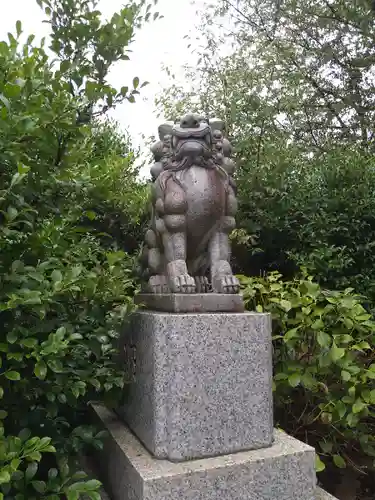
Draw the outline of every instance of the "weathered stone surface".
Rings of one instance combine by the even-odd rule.
[[[110,433],[99,459],[104,481],[112,500],[318,500],[330,500],[317,491],[314,464],[315,453],[313,449],[279,431],[275,431],[275,440],[272,446],[268,448],[238,453],[234,454],[179,463],[174,463],[164,460],[157,460],[148,453],[137,439],[120,421],[115,415],[102,407],[94,407],[95,412],[101,423]]]
[[[273,438],[272,391],[272,362],[271,321],[269,315],[256,313],[175,314],[145,311],[135,313],[129,329],[123,336],[124,348],[128,355],[129,372],[134,374],[134,381],[127,386],[127,403],[123,405],[119,412],[147,449],[157,457],[176,461],[230,453],[270,446]]]
[[[135,303],[142,305],[149,310],[182,313],[193,312],[197,313],[208,312],[244,312],[244,304],[242,296],[238,294],[227,294],[205,293],[199,294],[141,294],[135,297]]]

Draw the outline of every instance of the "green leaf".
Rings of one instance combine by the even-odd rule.
[[[55,468],[50,468],[52,469],[49,469],[48,473],[48,477],[51,481],[51,479],[55,479],[58,475],[58,470]]]
[[[315,469],[317,473],[322,472],[325,468],[326,467],[324,463],[320,458],[319,455],[316,455],[315,458]]]
[[[24,347],[32,348],[36,346],[38,341],[34,338],[26,338],[28,339],[23,339],[20,341],[21,345],[26,346]]]
[[[28,466],[25,472],[25,479],[30,482],[37,472],[38,468],[38,463],[36,462],[31,462]]]
[[[284,336],[284,340],[288,341],[294,338],[298,338],[299,336],[299,332],[298,334],[299,328],[300,327],[297,327],[287,331]]]
[[[49,360],[47,363],[49,368],[54,372],[57,373],[62,373],[64,372],[64,368],[62,362],[59,360]]]
[[[15,471],[17,470],[21,462],[21,459],[16,459],[16,458],[12,460],[10,465],[11,465],[12,470]]]
[[[339,348],[334,342],[330,351],[331,358],[333,362],[336,362],[342,358],[345,354],[345,349],[343,348]]]
[[[27,45],[31,45],[35,38],[35,36],[36,35],[32,34],[28,36],[26,43]]]
[[[56,453],[56,448],[52,445],[50,445],[43,448],[43,452],[46,453]]]
[[[38,451],[33,451],[27,456],[32,460],[40,462],[39,461],[41,460],[42,456],[40,452]]]
[[[322,412],[321,416],[320,417],[321,421],[326,425],[329,425],[332,421],[332,414],[327,412]]]
[[[22,31],[22,26],[21,21],[17,20],[16,24],[16,28],[17,36],[19,37],[21,35]]]
[[[74,480],[84,479],[87,478],[87,473],[84,471],[76,471],[72,477],[73,481]]]
[[[86,481],[85,486],[86,490],[84,491],[94,491],[101,487],[102,485],[103,484],[99,481],[95,479],[91,479],[91,480]]]
[[[363,409],[367,407],[367,405],[361,400],[359,399],[358,398],[352,407],[352,411],[354,415],[355,414],[360,413]]]
[[[323,328],[324,328],[324,323],[321,318],[318,318],[313,324],[312,322],[311,328],[314,330],[319,330]]]
[[[47,372],[47,367],[44,361],[42,360],[40,360],[40,361],[36,363],[34,369],[34,373],[39,379],[44,380],[46,376]]]
[[[317,335],[317,341],[320,346],[324,348],[326,348],[330,346],[331,344],[331,339],[330,335],[322,331],[319,331]]]
[[[333,447],[333,443],[330,441],[325,441],[327,442],[321,441],[320,440],[319,444],[323,452],[328,454],[332,452]]]
[[[348,426],[352,428],[355,427],[358,423],[358,417],[352,413],[349,413],[346,419],[347,421]]]
[[[69,60],[63,60],[60,64],[60,72],[63,73],[67,72],[70,68],[71,64]]]
[[[95,220],[96,216],[96,213],[94,211],[90,210],[89,210],[85,212],[85,214],[91,221]]]
[[[75,491],[70,490],[66,492],[66,496],[67,500],[79,500],[80,493]]]
[[[21,440],[22,441],[28,441],[26,440],[30,439],[31,433],[30,429],[26,428],[24,428],[19,432],[18,436]]]
[[[20,373],[16,371],[12,370],[10,371],[5,372],[5,377],[10,380],[15,381],[17,381],[21,379]]]
[[[287,300],[283,299],[281,299],[280,302],[280,306],[287,312],[289,312],[291,310],[292,306],[291,302]]]
[[[10,103],[8,99],[2,94],[0,94],[0,102],[2,102],[8,110],[9,108],[10,110]]]
[[[134,77],[133,81],[133,85],[134,89],[137,89],[139,85],[140,81],[138,77]]]
[[[300,383],[301,379],[300,374],[296,373],[293,374],[288,377],[289,386],[290,385],[293,387],[297,387]]]
[[[16,332],[14,331],[10,331],[7,335],[6,337],[8,342],[11,344],[14,344],[17,340],[18,337]]]
[[[39,493],[42,494],[46,491],[46,483],[43,481],[32,481],[32,485],[35,490]]]
[[[7,209],[8,220],[11,221],[12,221],[16,218],[18,214],[18,210],[15,207],[9,206]]]
[[[62,273],[58,270],[54,270],[51,274],[51,278],[53,282],[61,282],[63,278]]]
[[[11,478],[10,474],[6,471],[4,470],[0,470],[0,484],[4,484],[9,483]]]
[[[347,382],[348,381],[351,379],[351,374],[348,372],[344,370],[341,372],[341,376],[342,380]]]
[[[346,467],[346,463],[344,459],[339,455],[335,454],[334,456],[333,454],[333,461],[335,465],[339,468],[344,468]]]

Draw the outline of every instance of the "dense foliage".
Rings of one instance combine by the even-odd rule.
[[[321,457],[317,459],[317,470],[323,470],[325,457],[331,457],[338,467],[343,468],[348,463],[356,466],[352,446],[357,452],[361,451],[375,458],[375,442],[374,421],[368,418],[374,417],[375,393],[375,360],[372,347],[375,341],[375,323],[351,288],[340,292],[324,290],[308,276],[304,275],[291,281],[283,281],[278,273],[271,273],[265,278],[242,278],[244,297],[250,309],[271,313],[273,320],[274,364],[275,375],[274,379],[276,423],[289,430],[297,437],[308,442],[316,448]]]
[[[114,245],[113,232],[125,230],[131,219],[135,234],[144,196],[143,186],[136,184],[137,171],[134,167],[134,155],[127,139],[117,132],[114,124],[99,119],[107,109],[124,100],[133,101],[140,85],[138,78],[133,79],[132,87],[116,90],[107,83],[107,74],[112,64],[128,58],[128,47],[145,10],[149,18],[150,8],[142,3],[128,5],[105,23],[93,0],[40,0],[51,25],[51,51],[58,57],[52,60],[43,44],[36,46],[32,35],[21,44],[22,26],[17,22],[16,33],[0,43],[0,317],[1,324],[0,345],[0,498],[16,500],[40,498],[76,500],[84,495],[97,500],[99,481],[86,479],[70,459],[86,445],[100,446],[100,437],[90,426],[82,425],[81,415],[90,399],[110,401],[123,384],[123,376],[115,364],[113,342],[125,315],[132,310],[134,288],[131,276],[132,260],[123,250],[134,246],[127,236]]]

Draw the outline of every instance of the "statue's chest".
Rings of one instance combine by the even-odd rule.
[[[184,187],[188,204],[188,211],[187,215],[189,223],[197,223],[208,226],[223,215],[225,211],[226,197],[225,184],[222,176],[215,169],[206,169],[202,167],[193,166],[185,171],[181,172],[180,182]]]

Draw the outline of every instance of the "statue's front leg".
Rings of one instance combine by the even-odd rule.
[[[187,253],[186,226],[186,220],[187,204],[184,190],[174,182],[169,182],[164,201],[164,215],[163,219],[164,227],[162,233],[164,251],[168,281],[172,293],[195,293],[195,280],[188,273],[186,261]]]
[[[215,293],[229,293],[233,294],[239,292],[240,286],[238,279],[233,274],[230,264],[230,258],[231,248],[229,238],[229,234],[235,227],[235,220],[234,216],[237,209],[237,203],[233,192],[231,189],[228,196],[227,211],[227,215],[222,216],[219,222],[217,230],[213,235],[209,243],[209,251],[212,288]]]

